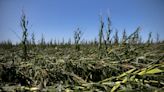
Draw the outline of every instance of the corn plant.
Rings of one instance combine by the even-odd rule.
[[[151,43],[152,33],[153,32],[150,32],[148,37],[147,44],[150,44]]]
[[[142,37],[140,35],[139,38],[138,44],[142,44]]]
[[[107,17],[108,27],[106,33],[106,41],[104,38],[104,42],[106,54],[107,54],[108,44],[111,48],[111,42],[110,38],[112,30],[111,29],[111,21],[109,16]]]
[[[32,45],[35,45],[35,34],[33,32],[31,35]]]
[[[156,39],[156,43],[159,43],[159,34],[157,32]]]
[[[98,43],[96,38],[94,38],[94,45],[97,45]]]
[[[77,29],[74,33],[75,46],[75,48],[78,52],[80,49],[80,44],[79,43],[82,36],[82,33],[80,29],[78,27]]]
[[[111,42],[110,38],[112,30],[111,29],[111,21],[109,15],[107,19],[108,23],[108,28],[106,33],[107,37],[106,35],[107,39],[106,37],[107,43],[108,44],[109,44],[110,46]]]
[[[140,28],[139,26],[136,30],[136,32],[134,36],[134,41],[133,39],[135,45],[136,44],[137,44],[139,40],[139,32]]]
[[[24,12],[22,12],[21,20],[20,24],[21,24],[22,31],[23,31],[22,39],[23,49],[22,47],[23,51],[23,58],[26,60],[28,56],[27,53],[27,42],[28,42],[27,38],[28,34],[27,29],[28,21],[26,19],[26,14],[25,16]]]
[[[102,16],[100,20],[100,24],[99,37],[99,42],[98,46],[99,54],[99,58],[103,57],[102,56],[102,47],[103,35],[104,22],[102,20]]]
[[[70,46],[71,44],[71,38],[69,38],[66,44]]]
[[[0,42],[0,47],[4,48],[5,49],[12,48],[13,45],[11,41],[9,40],[5,41]]]
[[[126,43],[127,36],[126,32],[125,28],[122,34],[122,45],[125,45]]]
[[[114,45],[117,46],[118,46],[119,42],[118,31],[118,30],[115,31],[114,40]]]
[[[141,29],[139,26],[135,31],[135,32],[131,34],[131,35],[127,37],[126,42],[128,39],[129,44],[137,44],[139,41],[139,32]]]
[[[46,45],[45,39],[43,34],[42,33],[40,45],[43,49],[45,47]]]

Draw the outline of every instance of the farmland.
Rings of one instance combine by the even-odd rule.
[[[76,50],[74,45],[45,46],[43,47],[36,46],[29,49],[28,54],[28,59],[26,60],[22,59],[22,55],[23,51],[21,50],[19,46],[14,46],[6,48],[0,48],[0,76],[1,74],[0,81],[1,91],[31,91],[35,90],[50,91],[64,91],[68,92],[75,91],[98,91],[96,92],[103,91],[121,91],[119,92],[126,91],[124,92],[131,91],[139,91],[143,90],[148,91],[148,90],[153,92],[156,91],[162,92],[164,85],[164,61],[163,63],[164,57],[164,46],[163,42],[158,44],[152,44],[148,45],[144,44],[133,45],[115,46],[107,49],[107,54],[102,55],[102,58],[99,58],[99,50],[97,49],[97,45],[92,44],[88,45],[81,45],[79,51]]]
[[[81,32],[79,28],[74,34],[74,43],[68,42],[59,43],[47,42],[42,38],[40,43],[35,43],[33,34],[32,38],[33,38],[31,42],[27,40],[27,22],[23,14],[21,19],[22,35],[22,39],[21,43],[17,44],[12,44],[10,41],[6,42],[2,42],[0,45],[0,91],[9,92],[21,92],[32,91],[55,92],[118,92],[162,92],[164,89],[164,42],[160,41],[152,42],[151,33],[150,32],[148,40],[144,42],[140,40],[139,34],[140,28],[137,28],[131,35],[127,35],[125,30],[120,41],[119,42],[118,33],[117,30],[113,38],[111,36],[110,22],[108,17],[108,30],[105,37],[103,27],[104,29],[104,24],[102,20],[100,20],[100,28],[99,33],[98,40],[87,42],[81,42]]]

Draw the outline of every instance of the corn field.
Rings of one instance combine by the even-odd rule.
[[[164,42],[161,41],[151,42],[151,32],[147,42],[142,42],[139,35],[140,27],[135,30],[131,35],[126,35],[126,31],[124,31],[121,41],[118,40],[117,30],[115,34],[113,39],[110,34],[112,32],[110,28],[110,21],[108,17],[108,32],[104,32],[104,24],[102,20],[100,22],[99,41],[95,40],[90,42],[80,42],[82,37],[80,29],[74,34],[75,42],[76,43],[72,43],[70,39],[68,42],[63,42],[59,43],[50,41],[45,43],[44,36],[39,44],[35,43],[35,37],[32,33],[32,42],[28,41],[26,37],[28,32],[26,22],[25,16],[24,14],[21,21],[23,30],[22,43],[13,45],[10,41],[1,43],[0,46],[0,91],[5,92],[36,92],[40,91],[47,92],[163,92],[164,90]],[[106,37],[104,33],[107,33],[107,37]]]

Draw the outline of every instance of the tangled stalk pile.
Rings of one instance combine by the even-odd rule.
[[[121,46],[110,48],[108,50],[108,56],[98,60],[98,56],[96,53],[97,49],[92,46],[85,48],[81,48],[82,50],[78,52],[72,48],[68,47],[62,48],[64,47],[56,47],[56,50],[52,47],[47,48],[43,50],[36,48],[30,50],[29,55],[30,59],[26,62],[21,59],[21,55],[22,51],[15,47],[5,50],[1,47],[0,60],[0,91],[34,91],[36,90],[57,92],[64,91],[68,92],[77,91],[87,91],[94,92],[92,91],[100,92],[109,91],[113,92],[117,91],[121,92],[134,91],[134,92],[139,91],[150,91],[154,92],[155,91],[159,92],[164,90],[164,48],[164,44],[157,44],[155,45],[148,45],[150,46],[141,45]]]

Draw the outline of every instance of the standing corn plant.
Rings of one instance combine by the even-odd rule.
[[[117,46],[118,46],[119,42],[118,31],[117,29],[114,36],[114,45]]]
[[[81,30],[78,28],[77,29],[74,33],[75,46],[75,48],[78,52],[80,49],[80,44],[79,44],[82,34]]]
[[[123,46],[127,44],[126,43],[127,36],[125,28],[122,34],[122,44]]]
[[[133,42],[134,44],[138,44],[139,40],[139,32],[140,28],[139,26],[136,30],[136,33],[134,35]]]
[[[147,44],[150,44],[151,43],[152,33],[153,32],[150,32],[148,37]]]
[[[22,45],[23,53],[23,59],[27,60],[28,55],[27,54],[27,42],[28,44],[27,35],[28,37],[27,29],[28,21],[26,20],[26,16],[24,12],[22,12],[22,14],[20,24],[23,32],[22,37],[22,43],[23,47]]]
[[[142,28],[138,27],[135,32],[131,34],[131,35],[127,37],[126,42],[128,39],[128,43],[131,44],[135,44],[139,43],[139,32],[141,29]]]
[[[101,60],[102,52],[102,46],[103,34],[104,22],[102,21],[102,17],[100,17],[100,24],[99,37],[99,42],[98,47],[99,53],[99,57]]]
[[[33,32],[31,35],[32,43],[32,45],[35,46],[35,34]]]
[[[106,34],[107,36],[106,41],[107,39],[107,44],[111,45],[111,43],[110,36],[112,31],[111,28],[111,21],[109,15],[107,19],[108,23],[108,28]]]
[[[42,33],[40,44],[41,48],[45,48],[46,46],[46,44],[45,39],[43,34]]]
[[[156,43],[159,43],[159,34],[157,33],[156,39]]]

